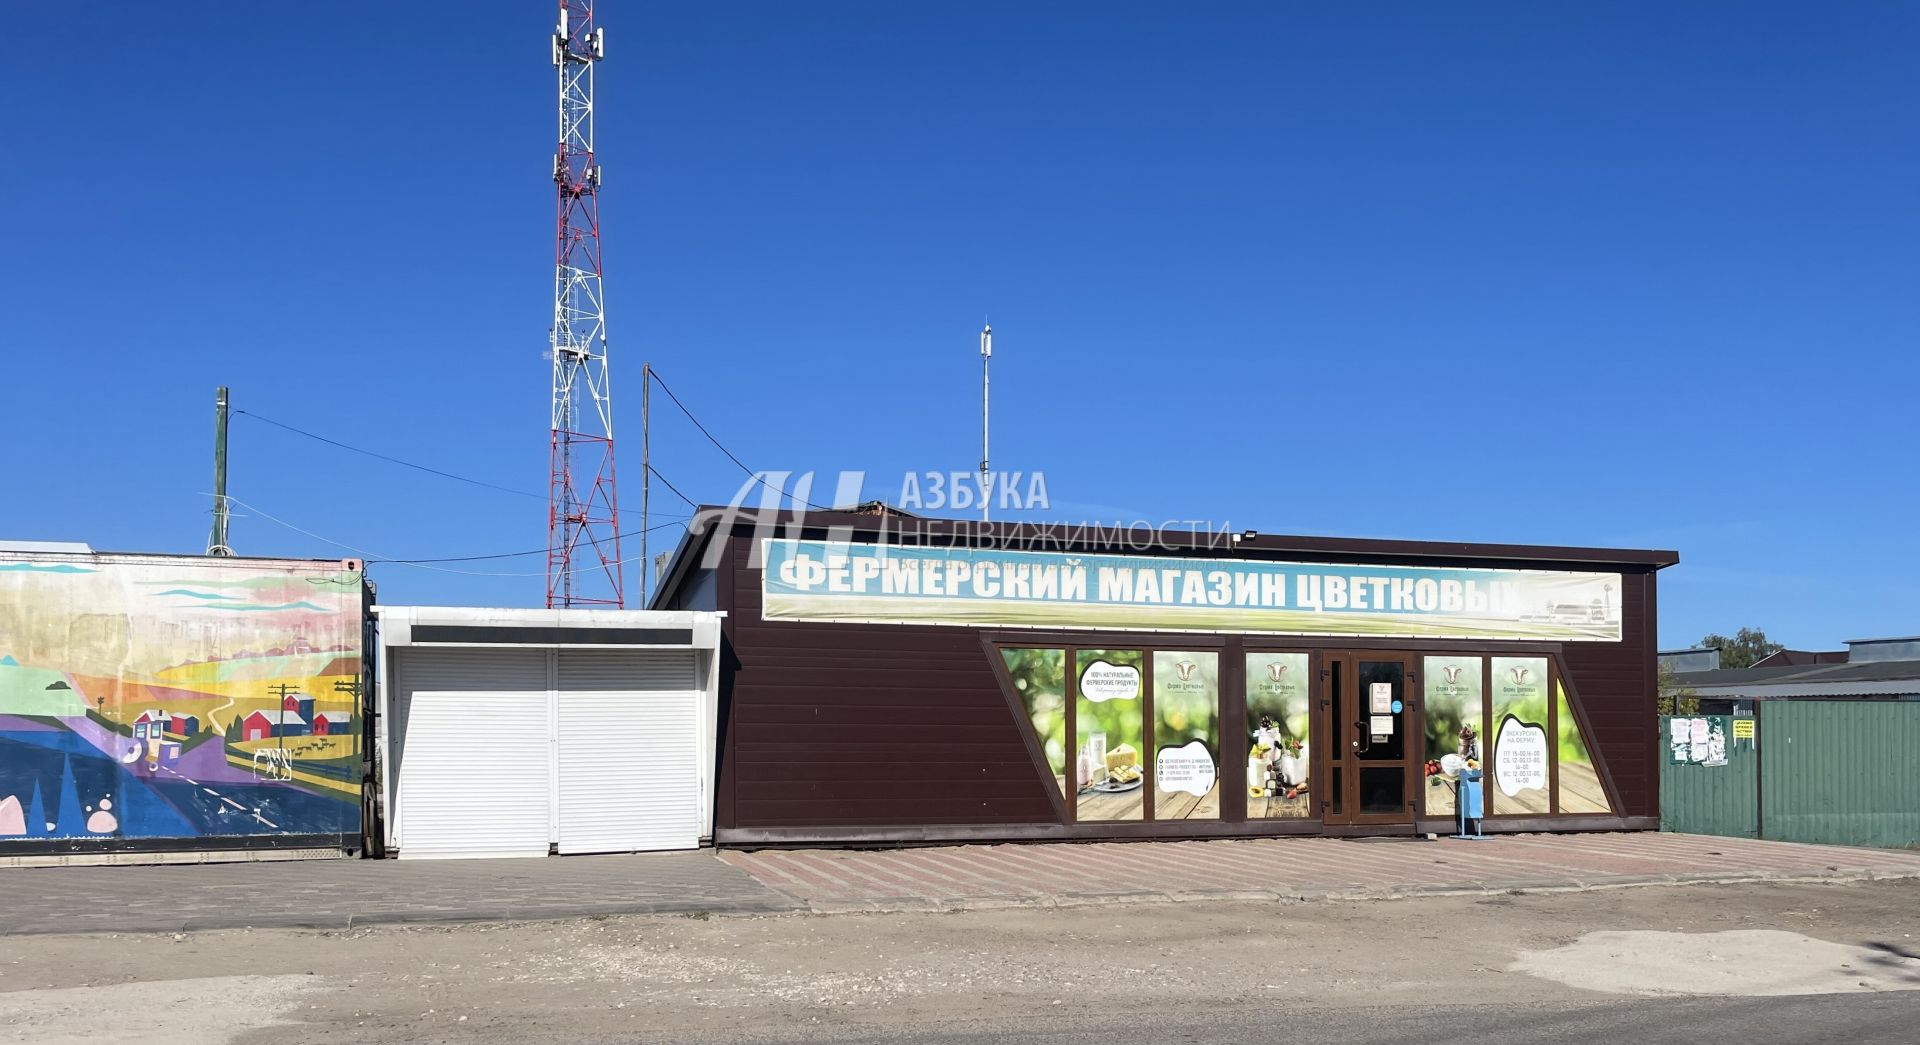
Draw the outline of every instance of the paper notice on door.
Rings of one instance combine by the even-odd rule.
[[[1391,735],[1394,728],[1394,718],[1389,714],[1371,715],[1370,731],[1376,738],[1383,738]]]
[[[1370,683],[1369,693],[1370,697],[1370,714],[1381,715],[1389,714],[1391,709],[1393,688],[1391,683],[1381,682]]]

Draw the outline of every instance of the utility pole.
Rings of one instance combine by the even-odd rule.
[[[228,544],[227,453],[229,409],[229,389],[223,385],[216,391],[216,426],[214,456],[214,518],[206,552],[210,556],[230,556],[232,551]]]
[[[597,206],[602,171],[595,154],[594,71],[605,53],[604,32],[595,21],[594,0],[558,0],[558,17],[551,41],[552,60],[558,74],[558,139],[552,170],[557,202],[556,266],[549,356],[552,362],[547,606],[625,606],[618,515],[600,231]]]
[[[651,469],[650,462],[650,390],[653,382],[650,362],[643,364],[643,387],[641,395],[641,413],[642,433],[641,450],[642,462],[641,499],[642,527],[640,535],[641,587],[640,607],[645,610],[649,605],[649,591],[653,573],[652,563],[648,556]]]
[[[992,349],[992,333],[990,324],[983,327],[980,337],[980,352],[982,359],[982,458],[980,464],[983,523],[988,521],[991,496],[989,460],[989,367]]]

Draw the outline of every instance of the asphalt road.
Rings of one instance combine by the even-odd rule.
[[[1885,994],[1744,999],[1640,999],[1579,1006],[1458,1006],[1327,1009],[1276,1009],[1261,1017],[1241,1011],[1209,1019],[1106,1021],[1073,1014],[1027,1021],[930,1030],[907,1028],[882,1036],[832,1039],[845,1045],[900,1045],[1117,1045],[1123,1043],[1214,1045],[1435,1045],[1440,1042],[1479,1045],[1596,1045],[1615,1042],[1637,1045],[1909,1045],[1920,1037],[1920,991]],[[775,1037],[752,1038],[762,1045],[821,1041],[818,1036]],[[625,1038],[605,1041],[651,1041],[657,1038]]]
[[[1184,1043],[1479,1045],[1835,1042],[1856,1045],[1920,1041],[1920,880],[1845,884],[1747,884],[1371,901],[1199,902],[940,913],[619,916],[548,922],[0,937],[0,1043],[186,1045],[633,1043],[1031,1043],[1049,1045],[1180,1045]]]

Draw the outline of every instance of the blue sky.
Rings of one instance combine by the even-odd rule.
[[[1916,631],[1914,387],[1920,316],[1920,9],[1910,4],[669,3],[605,0],[600,130],[612,343],[629,529],[637,529],[640,362],[648,359],[733,450],[758,468],[868,473],[867,495],[897,499],[904,473],[973,468],[978,456],[976,330],[987,315],[996,329],[993,459],[1000,468],[1045,472],[1056,518],[1199,518],[1269,532],[1678,548],[1685,562],[1662,576],[1661,635],[1668,646],[1749,624],[1798,647]],[[538,494],[545,480],[553,106],[545,3],[255,5],[242,19],[148,3],[97,4],[78,27],[54,4],[6,4],[0,20],[0,361],[7,374],[0,535],[125,550],[198,551],[206,540],[212,388],[230,384],[237,407],[386,453]],[[248,555],[347,555],[257,513],[387,558],[475,555],[543,547],[544,504],[359,458],[242,416],[233,427],[234,543]],[[473,574],[376,567],[382,601],[536,604],[544,594],[539,556],[466,564]],[[661,473],[697,499],[726,500],[742,476],[660,403],[654,453]]]

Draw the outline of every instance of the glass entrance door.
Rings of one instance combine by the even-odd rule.
[[[1417,745],[1411,738],[1418,735],[1418,712],[1412,700],[1413,658],[1398,653],[1352,652],[1329,654],[1324,680],[1327,721],[1325,753],[1328,776],[1323,821],[1329,824],[1412,824]]]

